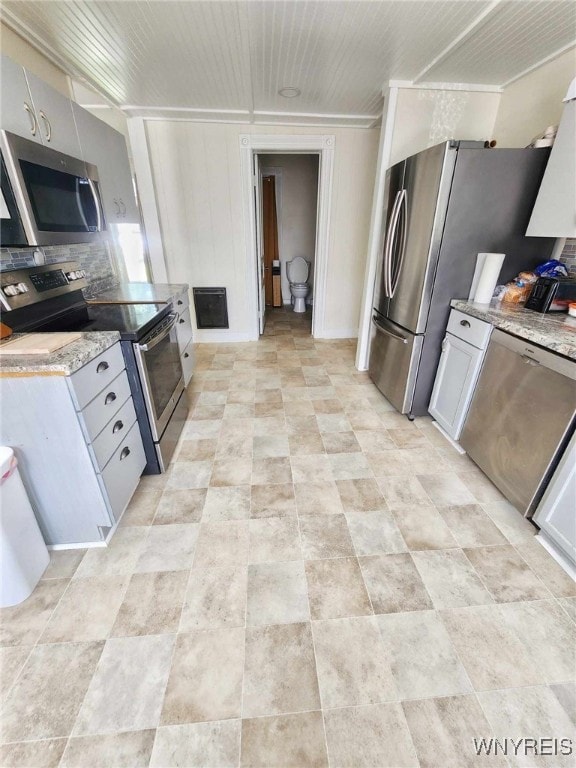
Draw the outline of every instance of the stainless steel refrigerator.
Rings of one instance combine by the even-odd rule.
[[[387,171],[383,213],[384,221],[381,257],[375,283],[369,373],[376,386],[399,411],[411,417],[426,415],[452,298],[468,298],[478,252],[498,252],[506,254],[499,282],[506,282],[523,270],[529,270],[549,258],[555,241],[550,238],[525,237],[525,232],[549,155],[550,149],[487,149],[479,142],[450,141],[421,152],[393,166]]]

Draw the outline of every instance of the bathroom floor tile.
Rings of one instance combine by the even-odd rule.
[[[482,583],[477,574],[462,550],[456,549],[413,552],[412,556],[421,577],[433,601],[436,608],[446,608],[493,603],[493,599]]]
[[[403,711],[399,703],[386,703],[373,705],[330,710],[325,712],[325,724],[329,758],[331,768],[415,768],[418,764],[417,758]]]
[[[113,638],[107,641],[98,665],[83,702],[74,727],[73,735],[100,734],[126,730],[133,731],[156,727],[159,721],[163,695],[171,663],[174,641],[173,635],[157,635],[153,636]]]
[[[356,558],[349,557],[321,560],[306,561],[305,565],[308,584],[308,589],[312,619],[323,619],[359,616],[372,614],[372,607],[364,583],[358,562]]]
[[[398,693],[389,662],[375,617],[369,616],[351,619],[333,619],[325,621],[314,621],[312,625],[320,691],[323,707],[328,709],[338,707],[369,704],[398,699]]]
[[[272,517],[250,520],[249,525],[250,542],[249,547],[249,562],[253,563],[298,560],[302,559],[298,521],[296,517]]]
[[[473,690],[468,677],[449,635],[441,620],[435,611],[419,611],[415,612],[380,615],[377,619],[386,652],[389,658],[392,671],[401,699],[417,699],[468,693]]]
[[[169,725],[226,719],[241,716],[242,676],[244,661],[244,628],[230,628],[191,632],[178,635],[162,708],[161,725]]]
[[[242,720],[242,748],[240,764],[242,768],[328,768],[323,722],[321,713],[317,711],[303,713],[246,719]]]
[[[104,645],[103,641],[102,642],[70,643],[38,646],[33,649],[16,682],[3,702],[1,738],[3,742],[24,741],[68,736],[71,732],[101,655]]]
[[[247,584],[247,569],[243,564],[204,569],[193,569],[189,582],[180,621],[180,631],[187,632],[199,629],[213,629],[221,627],[243,627],[245,623]]]
[[[241,730],[241,720],[235,719],[212,722],[205,722],[181,725],[163,726],[157,729],[152,756],[149,764],[151,768],[203,768],[210,765],[219,768],[237,768],[239,763]]]
[[[314,560],[328,558],[355,556],[355,552],[346,519],[345,514],[333,514],[331,515],[305,515],[299,517],[300,532],[302,540],[302,554],[306,560]]]
[[[506,602],[543,599],[551,596],[549,591],[511,545],[503,545],[463,550],[467,557],[494,598],[496,602]]]
[[[310,623],[301,623],[250,628],[246,629],[246,655],[244,681],[243,717],[247,718],[260,716],[316,710],[320,709],[320,704]]]
[[[153,521],[153,525],[187,524],[200,522],[208,489],[169,490],[164,491],[157,506]]]
[[[248,567],[247,610],[246,621],[248,627],[276,624],[289,624],[310,620],[306,579],[302,561],[253,564]]]
[[[359,558],[362,574],[374,609],[374,613],[379,614],[424,610],[433,608],[432,601],[416,568],[410,554],[389,554]]]
[[[168,572],[137,573],[132,576],[111,632],[111,636],[131,636],[161,634],[171,634],[177,632],[188,582],[189,572],[185,571]]]
[[[130,766],[130,768],[148,768],[155,735],[154,729],[132,732],[126,732],[111,734],[100,734],[93,736],[72,737],[68,742],[59,768],[102,768]]]

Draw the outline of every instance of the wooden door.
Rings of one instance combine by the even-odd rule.
[[[262,181],[263,225],[263,239],[265,282],[265,304],[268,306],[274,306],[273,295],[272,262],[279,259],[278,250],[278,234],[275,180],[275,176],[265,176]]]

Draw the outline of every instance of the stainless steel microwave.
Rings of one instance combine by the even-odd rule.
[[[0,246],[10,246],[63,245],[98,241],[106,227],[100,193],[98,173],[96,166],[3,130],[0,132],[1,166],[0,229]]]

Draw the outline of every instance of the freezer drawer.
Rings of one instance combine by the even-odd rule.
[[[531,517],[541,497],[547,481],[556,464],[576,416],[576,362],[546,351],[508,334],[495,330],[492,334],[484,363],[460,441],[472,460],[478,465],[514,506],[526,516]]]
[[[423,340],[423,337],[414,335],[375,315],[372,320],[372,337],[369,367],[369,375],[376,386],[394,407],[402,413],[410,413]]]

